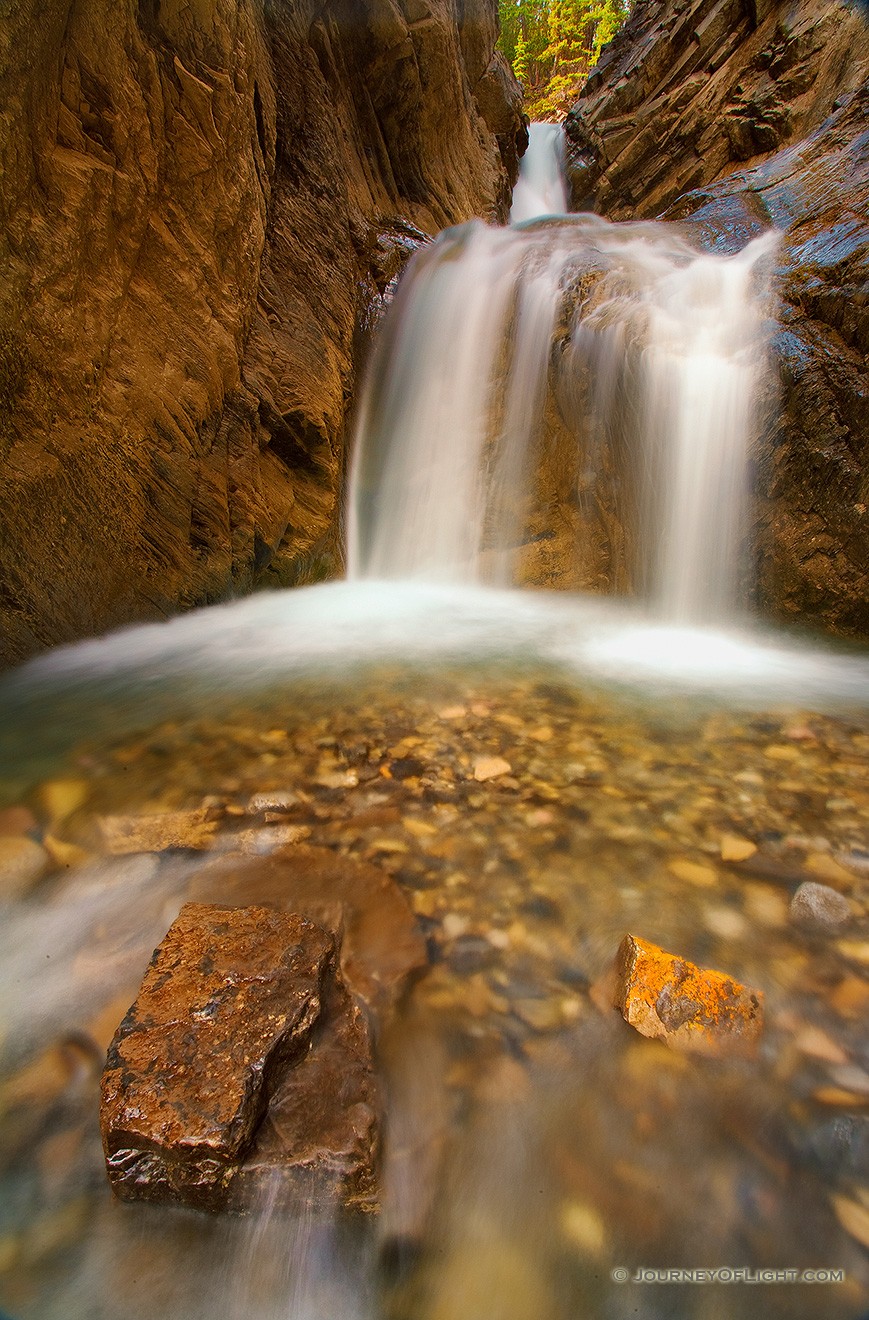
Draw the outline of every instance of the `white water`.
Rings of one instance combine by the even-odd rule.
[[[522,163],[520,177],[514,189],[511,214],[513,224],[546,215],[564,215],[568,209],[563,167],[564,155],[564,136],[560,126],[547,123],[531,123],[529,131],[529,145]]]
[[[754,397],[763,372],[761,269],[776,240],[766,235],[735,256],[699,254],[666,224],[613,224],[592,215],[532,221],[552,199],[552,175],[559,179],[557,134],[553,125],[535,125],[512,215],[526,222],[501,230],[475,222],[447,231],[417,256],[405,277],[365,390],[356,444],[349,508],[348,577],[509,584],[514,580],[513,549],[520,541],[534,479],[534,457],[543,436],[547,391],[557,376],[568,393],[591,376],[581,417],[572,419],[579,439],[621,431],[641,417],[626,438],[637,506],[618,509],[623,526],[640,522],[639,556],[631,574],[662,618],[679,622],[724,621],[736,608],[745,462],[754,420]],[[561,358],[552,332],[557,324],[570,326]],[[579,465],[592,472],[601,455],[588,451]]]

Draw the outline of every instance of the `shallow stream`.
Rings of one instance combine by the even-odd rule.
[[[8,709],[4,828],[43,842],[56,857],[47,873],[3,902],[0,1299],[15,1320],[189,1320],[203,1316],[533,1320],[635,1316],[742,1317],[757,1305],[769,1316],[859,1316],[869,1304],[869,1048],[864,1025],[869,996],[869,714],[855,699],[869,672],[861,657],[683,629],[681,669],[670,636],[668,676],[643,617],[562,596],[386,589],[364,584],[318,588],[247,602],[55,654],[5,682]],[[149,957],[212,854],[180,849],[125,857],[102,856],[98,817],[208,806],[221,823],[214,847],[256,793],[286,793],[283,820],[263,831],[294,827],[305,843],[376,863],[402,886],[428,942],[430,965],[378,1047],[390,1099],[380,1215],[367,1219],[221,1218],[114,1201],[105,1178],[98,1128],[98,1081],[105,1046],[135,994]],[[627,931],[764,991],[767,1017],[761,1053],[753,1060],[688,1058],[637,1035],[595,990]],[[793,890],[811,878],[847,895],[853,919],[838,933],[799,930],[787,915]],[[696,1269],[842,1271],[842,1282],[632,1282],[639,1270]],[[276,650],[296,632],[295,673],[278,682],[264,639],[271,616]],[[354,605],[367,618],[368,651],[351,627]],[[439,659],[422,657],[421,632],[438,641]],[[720,694],[722,655],[731,684]]]

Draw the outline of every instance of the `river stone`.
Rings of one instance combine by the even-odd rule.
[[[412,973],[428,964],[426,944],[417,930],[414,913],[396,882],[378,867],[334,852],[328,848],[296,844],[259,859],[229,853],[206,864],[193,879],[189,896],[199,901],[238,904],[262,903],[301,914],[341,935],[341,972],[351,989],[371,1007],[380,1010],[397,1001]]]
[[[333,936],[302,917],[261,907],[234,909],[187,903],[155,951],[137,997],[112,1039],[102,1080],[101,1129],[110,1183],[121,1198],[176,1202],[214,1211],[223,1207],[236,1166],[246,1152],[268,1102],[290,1062],[307,1049],[312,1028],[320,1014],[324,980],[333,968],[336,950]]]
[[[106,851],[114,855],[123,855],[141,852],[159,852],[177,848],[203,850],[211,846],[218,824],[217,820],[211,818],[207,807],[192,810],[137,816],[104,816],[99,818],[99,826]]]
[[[789,906],[789,915],[792,923],[809,932],[835,933],[841,930],[850,922],[852,913],[848,900],[834,889],[818,882],[806,881],[797,889]]]
[[[45,849],[27,836],[13,836],[0,837],[0,899],[10,900],[21,897],[43,873],[49,864],[49,856]]]
[[[376,1161],[379,1143],[380,1102],[376,1077],[372,1068],[371,1035],[366,1017],[339,977],[329,981],[325,991],[322,1014],[313,1031],[310,1051],[285,1074],[271,1101],[251,1149],[232,1184],[230,1206],[242,1211],[260,1205],[296,1207],[309,1203],[321,1207],[335,1201],[367,1210],[376,1204]]]
[[[726,975],[699,967],[648,942],[627,934],[617,953],[614,1003],[629,1023],[643,1035],[664,1040],[667,1044],[679,1050],[717,1055],[735,1052],[751,1052],[757,1047],[762,1027],[763,993],[740,984]]]

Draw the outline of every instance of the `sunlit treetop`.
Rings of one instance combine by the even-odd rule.
[[[499,0],[501,35],[498,44],[525,90],[527,111],[533,120],[558,120],[568,111],[604,46],[622,26],[630,11],[630,0]]]

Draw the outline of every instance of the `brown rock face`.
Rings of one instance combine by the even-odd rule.
[[[848,97],[816,134],[754,168],[687,195],[671,209],[714,243],[735,228],[741,237],[772,223],[784,230],[773,279],[778,298],[771,354],[778,386],[766,403],[767,425],[755,458],[756,601],[763,611],[786,620],[811,622],[847,636],[869,637],[869,416],[865,403],[869,379],[869,324],[864,297],[869,275],[869,149],[865,133],[869,86]]]
[[[860,87],[868,73],[869,35],[860,13],[833,0],[800,0],[797,5],[769,0],[692,0],[680,3],[638,0],[625,26],[604,52],[565,123],[573,210],[592,210],[616,220],[659,216],[677,197],[814,132],[832,111],[838,98]]]
[[[524,130],[513,83],[494,56],[495,0],[453,6],[446,0],[333,0],[322,6],[227,0],[192,7],[177,0],[83,0],[75,5],[24,1],[5,17],[0,40],[0,218],[0,511],[4,532],[0,553],[1,662],[132,619],[152,618],[265,582],[304,582],[335,571],[345,418],[353,393],[367,305],[384,290],[404,256],[428,232],[475,215],[504,216]]]
[[[869,146],[866,135],[869,29],[861,10],[821,0],[802,0],[795,6],[776,3],[654,4],[641,0],[622,32],[605,52],[567,122],[574,206],[621,219],[655,216],[684,222],[699,244],[730,252],[772,225],[784,231],[773,282],[778,298],[772,354],[779,384],[765,401],[766,432],[755,456],[756,603],[765,613],[855,636],[869,636],[869,417],[865,405],[869,340],[865,310],[869,237]],[[614,546],[623,534],[618,526],[608,540]]]
[[[292,1059],[305,1051],[320,1013],[323,987],[335,957],[333,937],[303,918],[262,908],[231,909],[187,903],[155,953],[138,996],[111,1043],[102,1083],[101,1127],[109,1177],[115,1191],[124,1198],[180,1202],[204,1209],[219,1209],[225,1202],[235,1169],[248,1148],[270,1098]]]

